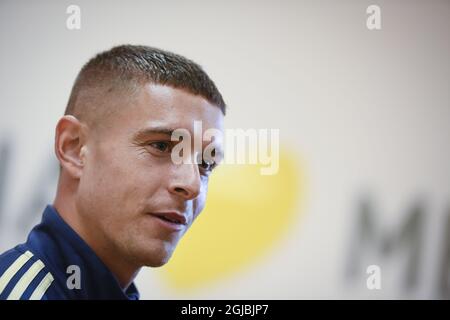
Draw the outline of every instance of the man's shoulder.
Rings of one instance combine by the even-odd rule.
[[[24,299],[27,300],[37,300],[46,299],[50,288],[54,280],[52,273],[48,270],[43,261],[36,256],[25,244],[21,244],[7,251],[0,255],[0,301],[5,299],[12,300]]]

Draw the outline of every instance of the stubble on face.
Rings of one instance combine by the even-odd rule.
[[[202,121],[204,130],[211,128],[223,130],[223,116],[219,108],[211,104],[201,97],[167,86],[149,84],[137,92],[135,96],[122,106],[120,99],[111,102],[113,108],[118,108],[94,134],[95,136],[88,144],[88,150],[85,167],[79,184],[77,206],[90,231],[92,240],[106,256],[111,253],[136,265],[157,267],[165,264],[172,255],[178,242],[198,215],[205,205],[208,177],[198,174],[198,193],[195,197],[185,197],[173,191],[176,184],[183,188],[193,187],[189,179],[183,179],[188,167],[176,167],[167,154],[161,154],[153,147],[157,141],[170,141],[170,136],[160,132],[152,132],[151,128],[172,130],[182,128],[192,131],[194,121]],[[183,230],[174,232],[163,227],[148,213],[170,211],[177,210],[188,218],[188,225]],[[148,134],[138,135],[143,132]]]

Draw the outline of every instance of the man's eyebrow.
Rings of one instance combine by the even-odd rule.
[[[170,136],[172,135],[172,133],[177,129],[165,127],[151,127],[149,128],[141,129],[134,134],[134,139],[137,139],[142,138],[149,135],[156,134],[162,134]]]
[[[171,137],[174,131],[178,130],[179,129],[168,127],[162,127],[157,126],[153,127],[150,127],[142,129],[136,132],[133,136],[135,141],[141,140],[142,139],[147,136],[154,134],[163,134],[168,136]],[[215,154],[215,158],[222,159],[224,158],[224,151],[219,147],[215,146],[214,149]]]

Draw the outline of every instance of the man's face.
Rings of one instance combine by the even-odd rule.
[[[89,129],[88,137],[84,152],[84,165],[77,192],[76,205],[82,219],[104,250],[111,250],[137,265],[160,266],[168,261],[180,239],[204,207],[210,170],[207,165],[197,164],[175,164],[171,159],[171,149],[176,143],[171,140],[171,131],[181,128],[187,129],[194,140],[194,121],[201,121],[203,129],[215,128],[223,131],[223,115],[220,109],[201,97],[193,95],[183,90],[161,85],[150,84],[143,87],[127,105],[113,107],[118,111],[113,113],[97,131]],[[169,224],[156,216],[166,215],[171,212],[180,214],[186,218],[186,225]],[[216,140],[217,150],[222,150],[221,140]],[[203,140],[203,149],[212,142]],[[192,157],[198,156],[192,148]]]

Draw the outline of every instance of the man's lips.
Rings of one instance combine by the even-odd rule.
[[[170,222],[182,225],[186,225],[187,223],[187,219],[184,215],[174,211],[170,211],[168,212],[151,212],[150,214],[157,217]]]

